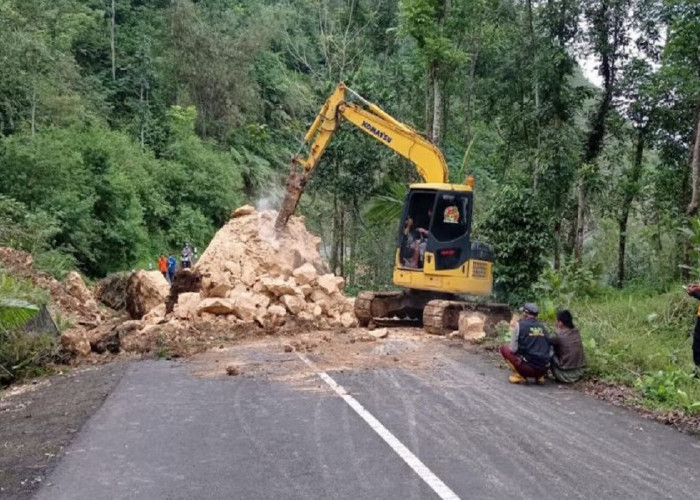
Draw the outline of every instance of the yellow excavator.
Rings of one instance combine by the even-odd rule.
[[[319,162],[325,149],[342,122],[347,121],[412,163],[423,181],[410,185],[404,204],[394,257],[393,283],[405,290],[393,292],[361,292],[355,302],[355,314],[361,326],[409,318],[421,321],[429,333],[444,335],[458,328],[459,315],[463,310],[484,313],[486,330],[492,329],[499,320],[510,321],[511,313],[507,305],[470,300],[463,296],[488,296],[492,294],[493,279],[492,275],[493,253],[490,246],[471,240],[474,180],[471,176],[462,184],[449,184],[447,165],[440,149],[411,127],[395,119],[376,105],[366,100],[341,82],[326,101],[304,138],[304,142],[310,145],[306,158],[297,156],[293,158],[285,195],[276,222],[276,228],[280,231],[296,208],[307,181]]]

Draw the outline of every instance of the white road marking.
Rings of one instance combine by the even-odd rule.
[[[339,384],[325,372],[318,369],[314,363],[303,354],[296,353],[303,362],[313,369],[315,373],[345,401],[404,461],[442,500],[459,500],[459,496],[455,493],[439,478],[415,455],[404,445],[378,420]]]

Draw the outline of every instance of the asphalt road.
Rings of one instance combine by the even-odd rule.
[[[434,489],[341,397],[309,369],[295,353],[260,353],[258,361],[285,366],[285,374],[298,373],[300,377],[245,376],[209,378],[195,377],[188,362],[149,361],[132,364],[114,391],[79,433],[35,499],[361,499],[416,499],[439,498]],[[497,499],[512,498],[560,499],[565,498],[700,498],[700,440],[576,392],[556,386],[511,386],[506,379],[506,373],[475,355],[446,345],[443,352],[431,360],[429,369],[413,370],[401,366],[327,372],[337,383],[459,498]],[[308,355],[311,360],[322,362],[321,356]]]

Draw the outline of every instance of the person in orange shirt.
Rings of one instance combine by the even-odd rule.
[[[161,255],[158,261],[158,268],[159,270],[168,281],[168,266],[167,259],[165,255]]]

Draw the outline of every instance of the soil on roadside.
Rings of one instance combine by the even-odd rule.
[[[0,498],[18,500],[30,498],[60,459],[61,451],[65,448],[87,420],[101,405],[120,380],[127,367],[128,362],[117,362],[106,364],[82,368],[12,387],[0,395]]]

